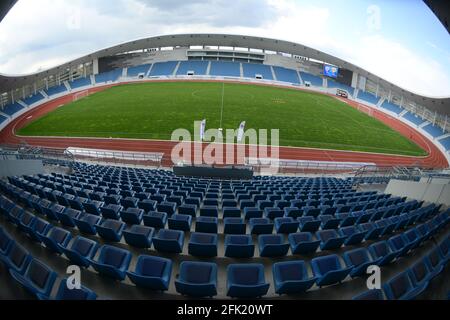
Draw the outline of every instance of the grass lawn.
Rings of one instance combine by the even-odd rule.
[[[209,82],[169,82],[132,84],[113,87],[62,107],[34,121],[27,126],[19,130],[18,134],[26,136],[60,136],[132,138],[170,140],[173,130],[184,127],[194,133],[193,122],[207,119],[207,128],[218,128],[220,123],[222,84]],[[305,147],[374,152],[417,156],[427,154],[420,147],[379,121],[331,97],[316,93],[309,93],[296,90],[252,85],[225,83],[223,122],[223,129],[237,129],[241,121],[246,121],[246,129],[280,129],[280,145],[285,146]]]

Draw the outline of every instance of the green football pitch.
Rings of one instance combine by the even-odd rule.
[[[36,120],[19,130],[18,134],[25,136],[107,137],[170,140],[172,132],[179,128],[186,128],[193,134],[195,121],[207,120],[207,128],[219,128],[222,108],[222,92],[224,88],[223,103],[223,129],[237,129],[241,121],[246,121],[246,129],[279,129],[280,145],[287,146],[360,151],[418,156],[427,154],[420,147],[379,121],[329,96],[290,89],[253,85],[212,82],[168,82],[131,84],[113,87],[66,105]]]

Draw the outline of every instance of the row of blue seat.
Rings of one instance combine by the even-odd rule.
[[[178,210],[185,214],[175,214],[168,219],[167,213],[150,211],[145,213],[143,209],[131,208],[125,210],[119,205],[110,205],[100,208],[104,219],[100,219],[100,213],[95,211],[95,215],[83,213],[79,210],[68,208],[58,204],[52,204],[48,201],[41,200],[37,197],[35,201],[9,190],[12,195],[26,203],[40,214],[45,215],[51,220],[59,220],[64,224],[71,226],[77,225],[80,229],[90,233],[96,233],[95,227],[110,219],[118,220],[120,216],[123,221],[132,224],[140,224],[143,219],[145,225],[157,228],[164,228],[169,220],[169,228],[189,231],[192,223],[191,214],[195,216],[195,212],[181,211],[181,206]],[[296,222],[290,215],[294,215],[296,211],[286,211],[287,218],[270,217],[275,220],[275,226],[278,233],[289,233],[296,232],[298,227],[302,231],[317,231],[320,226],[324,230],[339,227],[347,227],[358,224],[371,234],[379,234],[383,229],[392,224],[401,226],[410,223],[411,218],[403,214],[398,217],[392,215],[402,213],[403,211],[396,212],[399,208],[392,208],[386,211],[379,207],[378,211],[363,212],[350,214],[326,215],[319,215],[319,219],[315,220],[313,216],[298,217]],[[274,224],[267,218],[259,218],[262,213],[256,210],[253,217],[246,211],[246,215],[250,220],[250,231],[255,234],[272,233]],[[213,214],[209,213],[208,208],[202,208],[204,211],[203,216],[197,217],[196,230],[200,231],[218,233],[218,222],[214,214],[216,208],[211,208]],[[225,232],[243,228],[245,233],[246,226],[240,218],[225,218]],[[415,213],[416,218],[420,217],[420,219],[439,210],[440,208],[432,205],[425,208],[418,209]],[[116,222],[118,230],[124,222]],[[371,225],[367,224],[368,220],[377,223]],[[9,192],[6,187],[3,192]],[[236,208],[235,214],[240,214]],[[120,239],[121,235],[114,236]],[[90,222],[89,226],[84,222]],[[225,213],[231,215],[227,210]],[[389,214],[390,219],[386,220]],[[4,184],[0,184],[4,188]]]
[[[98,297],[95,292],[83,286],[79,288],[74,288],[70,289],[67,278],[62,279],[59,284],[56,295],[52,298],[51,294],[58,277],[57,273],[41,261],[35,258],[25,249],[14,240],[4,229],[0,227],[0,262],[6,267],[13,279],[15,280],[37,298],[46,300],[50,299],[61,300],[94,300]]]
[[[433,205],[420,212],[405,213],[402,218],[393,217],[372,223],[364,223],[360,225],[342,227],[338,232],[334,229],[318,231],[316,234],[317,240],[313,240],[312,232],[293,233],[288,236],[289,244],[285,243],[283,235],[271,235],[273,227],[269,219],[250,218],[251,232],[257,234],[269,234],[259,236],[260,256],[286,255],[290,245],[293,254],[315,252],[320,245],[322,250],[336,249],[343,245],[352,245],[360,243],[364,240],[373,240],[433,216],[438,212],[439,207]],[[127,243],[139,247],[150,247],[152,242],[156,250],[170,252],[182,252],[184,241],[184,231],[189,231],[192,217],[188,215],[174,215],[169,222],[169,227],[176,230],[161,229],[155,237],[154,227],[165,227],[157,224],[162,219],[167,219],[167,214],[155,212],[151,218],[155,220],[146,222],[149,226],[133,225],[129,230],[125,230],[125,223],[117,220],[109,219],[102,219],[98,216],[87,214],[80,218],[81,212],[74,213],[74,209],[68,209],[57,213],[56,218],[64,225],[71,227],[77,226],[83,232],[90,234],[98,234],[106,240],[119,242],[123,235]],[[28,232],[33,239],[42,240],[43,236],[59,242],[53,243],[52,247],[68,245],[64,241],[70,241],[70,233],[59,230],[57,234],[53,235],[50,224],[17,206],[12,202],[2,198],[1,207],[3,212],[8,218]],[[192,234],[189,245],[189,254],[212,256],[217,255],[217,235],[209,235],[203,233],[217,233],[217,219],[213,217],[200,217],[196,227],[196,233]],[[229,236],[225,238],[226,256],[253,257],[254,247],[251,236]],[[242,233],[242,218],[238,223],[224,226],[229,229],[234,228],[231,233]],[[418,238],[418,233],[408,231],[407,235],[411,234],[412,239],[407,238],[406,243]],[[417,230],[424,236],[425,230]],[[448,216],[448,210],[442,216]],[[277,219],[275,223],[279,223],[281,219]],[[290,217],[290,223],[295,222]],[[278,224],[280,229],[284,224]]]
[[[157,290],[167,291],[170,282],[173,262],[169,259],[145,255],[139,256],[134,271],[128,271],[132,256],[129,251],[108,245],[99,246],[95,241],[79,236],[74,241],[71,248],[64,248],[64,253],[71,261],[85,267],[91,266],[98,272],[118,280],[124,280],[127,275],[134,284]],[[273,274],[276,294],[292,294],[307,291],[312,285],[316,284],[320,287],[343,281],[349,275],[354,278],[363,275],[369,265],[382,265],[387,263],[386,257],[377,257],[371,260],[368,249],[358,248],[344,253],[344,260],[347,266],[342,266],[338,255],[329,255],[315,258],[310,262],[314,276],[310,278],[304,261],[297,261],[281,262],[273,264]],[[180,266],[179,275],[175,282],[176,289],[179,293],[192,296],[215,296],[217,292],[217,267],[215,263],[195,262],[182,262]],[[227,295],[234,297],[254,297],[266,295],[269,287],[264,278],[264,267],[260,264],[234,264],[227,267]],[[437,275],[448,261],[450,256],[448,239],[444,242],[438,248],[425,258],[422,267],[426,268],[428,275],[425,281],[421,275],[419,266],[414,266],[411,271],[414,281],[418,281],[420,290],[407,288],[408,294],[400,293],[394,287],[398,281],[394,279],[385,284],[385,290],[387,297],[391,299],[402,298],[411,298],[425,289],[430,277]],[[36,283],[40,283],[41,292],[34,292],[43,297],[50,294],[49,285],[43,285],[34,272],[25,272],[25,278],[19,273],[12,272],[13,277],[33,291],[37,289]],[[9,255],[9,242],[0,232],[0,246],[3,254]],[[408,252],[400,250],[390,254],[390,261]],[[51,274],[42,264],[40,274]],[[426,238],[420,238],[416,243],[417,247]],[[98,248],[100,252],[97,259],[94,259]],[[6,259],[13,266],[12,259]],[[52,274],[51,278],[56,278],[56,274]],[[70,290],[67,294],[71,296]]]
[[[438,246],[437,248],[432,249],[429,253],[406,270],[402,272],[390,279],[384,284],[382,289],[375,289],[364,292],[354,297],[355,300],[381,300],[385,299],[396,300],[410,300],[416,298],[428,288],[431,281],[443,271],[450,258],[450,236],[447,236]]]
[[[299,179],[278,181],[279,180],[256,180],[249,182],[241,181],[237,181],[226,183],[221,183],[199,179],[178,177],[166,175],[153,175],[152,171],[136,177],[132,177],[128,176],[124,177],[101,174],[89,173],[66,175],[55,174],[50,175],[24,176],[25,179],[35,183],[44,182],[56,182],[71,185],[82,182],[86,185],[99,186],[103,186],[111,188],[119,188],[121,184],[124,190],[132,190],[132,187],[164,188],[186,188],[191,191],[195,188],[205,192],[209,190],[217,192],[222,189],[222,193],[244,193],[258,191],[263,191],[282,192],[293,195],[299,194],[308,194],[306,195],[338,193],[337,195],[351,194],[360,195],[366,194],[367,195],[377,193],[372,191],[361,192],[357,192],[352,189],[352,185],[345,181],[340,181],[340,183],[326,184],[316,184]]]

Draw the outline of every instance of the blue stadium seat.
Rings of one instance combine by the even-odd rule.
[[[245,234],[246,232],[246,224],[243,218],[225,218],[224,221],[224,234]]]
[[[183,261],[180,265],[179,275],[175,282],[176,291],[180,294],[197,297],[212,297],[217,295],[217,265],[214,263],[203,262]]]
[[[27,211],[25,211],[20,220],[18,226],[19,230],[23,232],[27,233],[31,232],[36,222],[36,216],[33,214]]]
[[[417,262],[409,268],[408,269],[409,276],[411,280],[414,287],[418,287],[423,285],[426,287],[428,287],[430,281],[440,273],[435,271],[431,270],[430,269],[429,264],[427,261],[426,257]]]
[[[277,233],[281,233],[286,234],[294,233],[298,230],[299,224],[299,222],[295,220],[291,217],[277,217],[279,218],[275,218],[274,223],[275,221],[275,228]]]
[[[104,201],[90,200],[86,202],[83,205],[85,212],[96,215],[101,215],[101,211],[100,208],[104,205]]]
[[[425,260],[428,265],[429,270],[434,274],[437,274],[441,273],[444,269],[445,265],[444,264],[445,261],[441,255],[439,248],[435,248],[426,256]]]
[[[197,217],[196,221],[195,232],[208,233],[217,233],[218,231],[218,218],[214,217],[206,216],[199,216],[201,217]]]
[[[1,111],[6,114],[10,116],[12,116],[16,113],[24,109],[24,107],[20,104],[16,102],[5,106]]]
[[[274,225],[272,221],[270,219],[266,218],[251,218],[249,222],[250,229],[250,233],[253,234],[272,234]]]
[[[438,245],[439,247],[440,252],[445,264],[449,261],[450,255],[450,237],[448,237]]]
[[[208,61],[181,61],[176,74],[179,75],[188,75],[188,72],[193,72],[195,76],[196,75],[206,75],[207,70],[208,66]]]
[[[373,259],[376,260],[378,265],[381,266],[385,265],[393,261],[397,257],[398,253],[392,251],[387,241],[382,241],[371,244],[369,247],[369,252],[370,252]]]
[[[330,88],[336,88],[344,90],[351,96],[355,95],[354,94],[354,88],[350,86],[340,83],[331,79],[328,79],[327,82],[327,87]]]
[[[46,90],[45,91],[48,96],[51,96],[67,92],[67,89],[64,84],[63,84],[49,88]]]
[[[360,232],[365,232],[365,236],[364,239],[367,240],[375,240],[379,238],[381,234],[381,233],[384,229],[384,227],[379,227],[373,222],[369,222],[365,223],[362,223],[358,225]]]
[[[370,255],[368,250],[365,248],[359,248],[344,252],[343,258],[348,268],[352,268],[350,274],[352,277],[356,277],[365,275],[368,267],[371,265],[377,265],[377,261],[373,261]]]
[[[157,290],[164,291],[168,290],[171,277],[173,262],[169,259],[159,257],[147,255],[140,255],[137,260],[136,266],[134,272],[130,271],[127,272],[127,275],[133,283],[137,286],[148,288],[153,290]]]
[[[372,217],[373,216],[373,212],[369,211],[356,211],[351,213],[351,215],[356,218],[356,220],[355,224],[362,225],[360,224],[368,223]]]
[[[150,212],[145,213],[143,216],[144,225],[158,229],[160,229],[164,228],[167,222],[168,218],[168,217],[167,213],[163,212],[150,211]]]
[[[419,234],[416,229],[417,228],[412,228],[403,233],[403,237],[406,242],[406,244],[410,246],[410,249],[413,249],[419,246],[421,242],[421,238]]]
[[[144,76],[147,74],[151,66],[151,64],[144,64],[142,65],[135,66],[129,67],[127,69],[127,76],[130,77],[138,77],[140,74],[144,74]]]
[[[243,76],[247,78],[252,78],[252,79],[256,78],[257,75],[261,75],[263,79],[269,80],[273,80],[273,77],[272,72],[270,66],[264,65],[265,64],[246,63],[242,63],[243,71]]]
[[[151,77],[154,76],[170,76],[173,74],[178,63],[177,61],[168,61],[166,62],[159,62],[155,63],[151,69],[149,76]]]
[[[404,109],[401,107],[393,103],[388,102],[388,100],[386,100],[381,104],[381,108],[383,108],[396,114],[400,114]]]
[[[279,234],[271,235],[273,234],[267,235],[269,234],[263,234],[258,236],[259,249],[261,257],[269,257],[282,256],[286,255],[289,249],[289,243],[286,243],[283,235]]]
[[[241,216],[241,211],[239,208],[235,207],[223,207],[222,210],[223,214],[223,218],[240,218]]]
[[[66,208],[63,212],[59,213],[57,213],[59,221],[60,221],[62,225],[69,227],[76,227],[75,220],[81,217],[82,216],[82,212],[78,210],[70,208]]]
[[[252,239],[251,235],[226,235],[224,244],[225,248],[225,257],[244,258],[250,258],[254,256],[254,252],[255,246]]]
[[[90,214],[85,214],[78,218],[79,219],[74,219],[74,222],[79,230],[84,233],[92,235],[96,235],[97,234],[97,230],[96,228],[101,221],[102,219],[101,217],[96,215]]]
[[[330,255],[326,256],[322,256],[317,258],[312,259],[311,264],[314,275],[317,279],[316,284],[320,287],[333,284],[342,282],[347,276],[351,272],[352,268],[350,267],[342,267],[339,256],[335,255]]]
[[[299,221],[299,230],[302,232],[315,232],[320,228],[321,222],[321,221],[311,216],[303,216],[296,219]]]
[[[120,200],[120,204],[122,205],[124,209],[131,208],[137,208],[138,204],[140,200],[139,198],[127,196],[128,197],[125,197]]]
[[[44,96],[39,92],[37,92],[37,93],[28,97],[24,99],[23,98],[23,102],[29,106],[30,106],[36,103],[42,101],[40,100],[44,100]]]
[[[100,253],[97,260],[93,259],[90,260],[92,267],[99,273],[120,281],[124,280],[129,266],[131,261],[132,255],[129,251],[116,247],[108,245],[103,245],[100,249]]]
[[[7,233],[0,227],[0,255],[7,255],[7,254],[13,243],[13,240],[9,234]]]
[[[412,244],[408,244],[405,239],[403,234],[398,234],[388,239],[389,246],[391,247],[392,251],[396,253],[398,258],[399,257],[403,256],[408,253],[412,246]]]
[[[297,294],[302,293],[306,291],[312,287],[316,281],[316,277],[310,277],[309,275],[304,261],[300,260],[296,260],[294,261],[280,262],[273,264],[273,276],[275,287],[275,292],[278,294]]]
[[[388,300],[410,300],[414,299],[423,292],[426,288],[427,284],[423,283],[416,287],[415,288],[411,280],[407,271],[405,271],[391,278],[388,282],[383,285],[383,289]]]
[[[166,252],[181,253],[183,249],[184,241],[184,232],[179,230],[160,229],[157,235],[153,239],[153,243],[154,247],[157,251]]]
[[[15,225],[19,225],[20,221],[21,218],[25,211],[24,210],[24,209],[18,206],[14,206],[13,208],[9,210],[8,215],[8,220],[9,220]],[[41,212],[41,214],[45,214],[43,213]]]
[[[189,215],[193,218],[197,217],[196,216],[197,209],[197,205],[193,204],[183,204],[178,207],[178,213],[184,215]]]
[[[321,222],[321,228],[322,230],[331,229],[337,229],[341,221],[341,219],[336,217],[332,215],[324,215],[322,214],[318,216],[318,217]]]
[[[51,251],[58,254],[62,254],[63,252],[63,248],[67,247],[67,246],[72,238],[72,234],[68,231],[64,229],[57,227],[53,227],[55,228],[50,229],[48,235],[43,235],[41,238],[42,243]]]
[[[296,219],[303,216],[303,212],[301,209],[294,207],[286,207],[285,209],[284,207],[285,217],[291,217],[295,219]]]
[[[363,91],[364,90],[359,90],[358,93],[357,98],[365,101],[374,105],[377,105],[380,99],[380,97],[378,97],[371,93]]]
[[[231,297],[242,298],[250,298],[261,297],[267,294],[270,284],[265,282],[264,267],[262,264],[230,264],[227,268],[227,295]]]
[[[346,237],[344,236],[340,236],[337,232],[336,230],[332,229],[328,230],[321,230],[316,232],[316,236],[321,242],[320,246],[321,250],[326,250],[337,249],[341,247],[344,243],[346,239]]]
[[[120,212],[124,209],[122,205],[111,203],[107,204],[107,205],[100,208],[101,213],[104,218],[109,219],[119,220],[120,216]]]
[[[430,123],[430,124],[427,125],[421,128],[424,130],[428,133],[433,137],[436,138],[445,134],[445,131],[441,128],[437,126]]]
[[[139,248],[151,248],[152,239],[154,232],[154,228],[146,226],[138,225],[134,225],[128,230],[124,230],[123,235],[127,244]]]
[[[218,244],[217,234],[205,233],[201,233],[195,232],[191,234],[191,236],[188,245],[188,251],[190,255],[204,257],[213,257],[217,256],[217,242]]]
[[[262,218],[263,214],[263,210],[261,210],[255,207],[246,207],[244,210],[244,216],[245,220],[249,220],[253,218]]]
[[[129,224],[135,224],[137,225],[141,224],[143,218],[144,210],[142,209],[130,207],[120,212],[120,216],[122,221]]]
[[[15,241],[14,241],[8,246],[8,250],[4,254],[0,254],[0,260],[8,270],[10,269],[15,270],[19,274],[23,275],[30,262],[32,258],[31,254],[24,248]]]
[[[284,215],[284,211],[278,208],[274,207],[265,207],[264,210],[264,217],[268,218],[272,220],[277,219],[275,218],[283,217]]]
[[[48,207],[42,208],[44,213],[47,217],[49,220],[53,220],[55,221],[59,220],[59,216],[66,210],[66,207],[56,203],[55,203]]]
[[[164,212],[168,214],[168,216],[171,216],[176,212],[177,204],[173,202],[170,202],[164,201],[157,204],[157,211],[160,212]]]
[[[28,234],[32,240],[40,243],[41,242],[41,238],[42,236],[47,234],[50,229],[53,228],[53,225],[46,221],[40,218],[36,218],[36,222],[31,232],[29,233]]]
[[[293,84],[299,84],[300,82],[298,75],[296,71],[291,69],[287,69],[282,67],[274,66],[273,68],[277,79],[278,81],[287,82]]]
[[[390,219],[382,219],[375,222],[376,227],[381,229],[380,236],[388,235],[392,233],[395,227],[395,224],[392,223],[388,220]]]
[[[200,208],[200,216],[205,217],[218,217],[218,211],[219,211],[217,206],[204,206]]]
[[[293,254],[310,254],[316,252],[320,244],[321,240],[313,240],[313,235],[309,232],[302,232],[298,233],[292,233],[288,235],[288,240]]]
[[[24,274],[19,273],[13,269],[9,269],[11,276],[26,289],[31,293],[35,295],[39,299],[48,299],[51,293],[54,284],[57,277],[57,274],[42,262],[36,259],[32,259],[28,265]]]
[[[143,209],[146,213],[157,210],[156,209],[156,205],[157,203],[155,200],[145,199],[138,202],[138,208]]]
[[[175,214],[168,219],[168,223],[169,229],[186,231],[190,231],[192,222],[192,216],[189,215]]]
[[[62,248],[62,250],[65,255],[73,264],[84,267],[89,267],[91,259],[93,259],[97,251],[99,246],[97,242],[93,240],[81,236],[77,236],[69,247],[65,248]]]
[[[407,112],[407,113],[403,115],[403,119],[404,118],[410,122],[416,125],[417,126],[418,126],[425,122],[424,121],[422,118],[417,115],[412,113],[413,112]]]
[[[352,226],[356,223],[357,218],[353,216],[349,213],[337,213],[336,212],[335,217],[341,220],[339,227],[343,227]]]
[[[240,64],[235,62],[213,61],[211,61],[210,74],[210,75],[215,76],[241,77],[240,76]]]
[[[79,289],[73,288],[75,289],[69,289],[67,282],[69,280],[66,278],[61,280],[57,293],[54,299],[55,300],[61,300],[65,301],[74,300],[96,300],[97,298],[97,294],[93,291],[90,289],[83,286],[82,285]]]
[[[118,242],[122,239],[123,232],[126,226],[123,222],[111,219],[106,219],[96,226],[97,233],[103,238],[109,241]]]
[[[339,229],[339,234],[344,237],[346,237],[346,239],[344,243],[346,246],[349,245],[355,245],[361,243],[364,239],[366,232],[362,231],[361,231],[355,226],[348,226]]]

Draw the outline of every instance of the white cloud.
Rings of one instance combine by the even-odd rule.
[[[349,61],[355,64],[363,67],[370,72],[379,76],[401,87],[423,95],[432,96],[439,96],[450,95],[450,78],[447,70],[444,69],[441,64],[431,59],[420,56],[399,43],[390,39],[378,35],[360,37],[358,45],[344,54]]]
[[[304,5],[292,0],[255,0],[239,1],[217,0],[206,2],[202,0],[185,1],[181,0],[75,0],[68,1],[54,0],[20,0],[0,25],[0,72],[8,74],[32,73],[42,68],[48,68],[100,49],[134,39],[165,34],[184,33],[227,33],[269,37],[296,42],[318,49],[349,61],[404,88],[421,94],[435,96],[450,95],[450,79],[441,63],[420,56],[396,41],[374,34],[366,34],[351,29],[346,37],[335,37],[336,30],[330,10],[315,3]],[[429,44],[431,50],[438,50]]]

